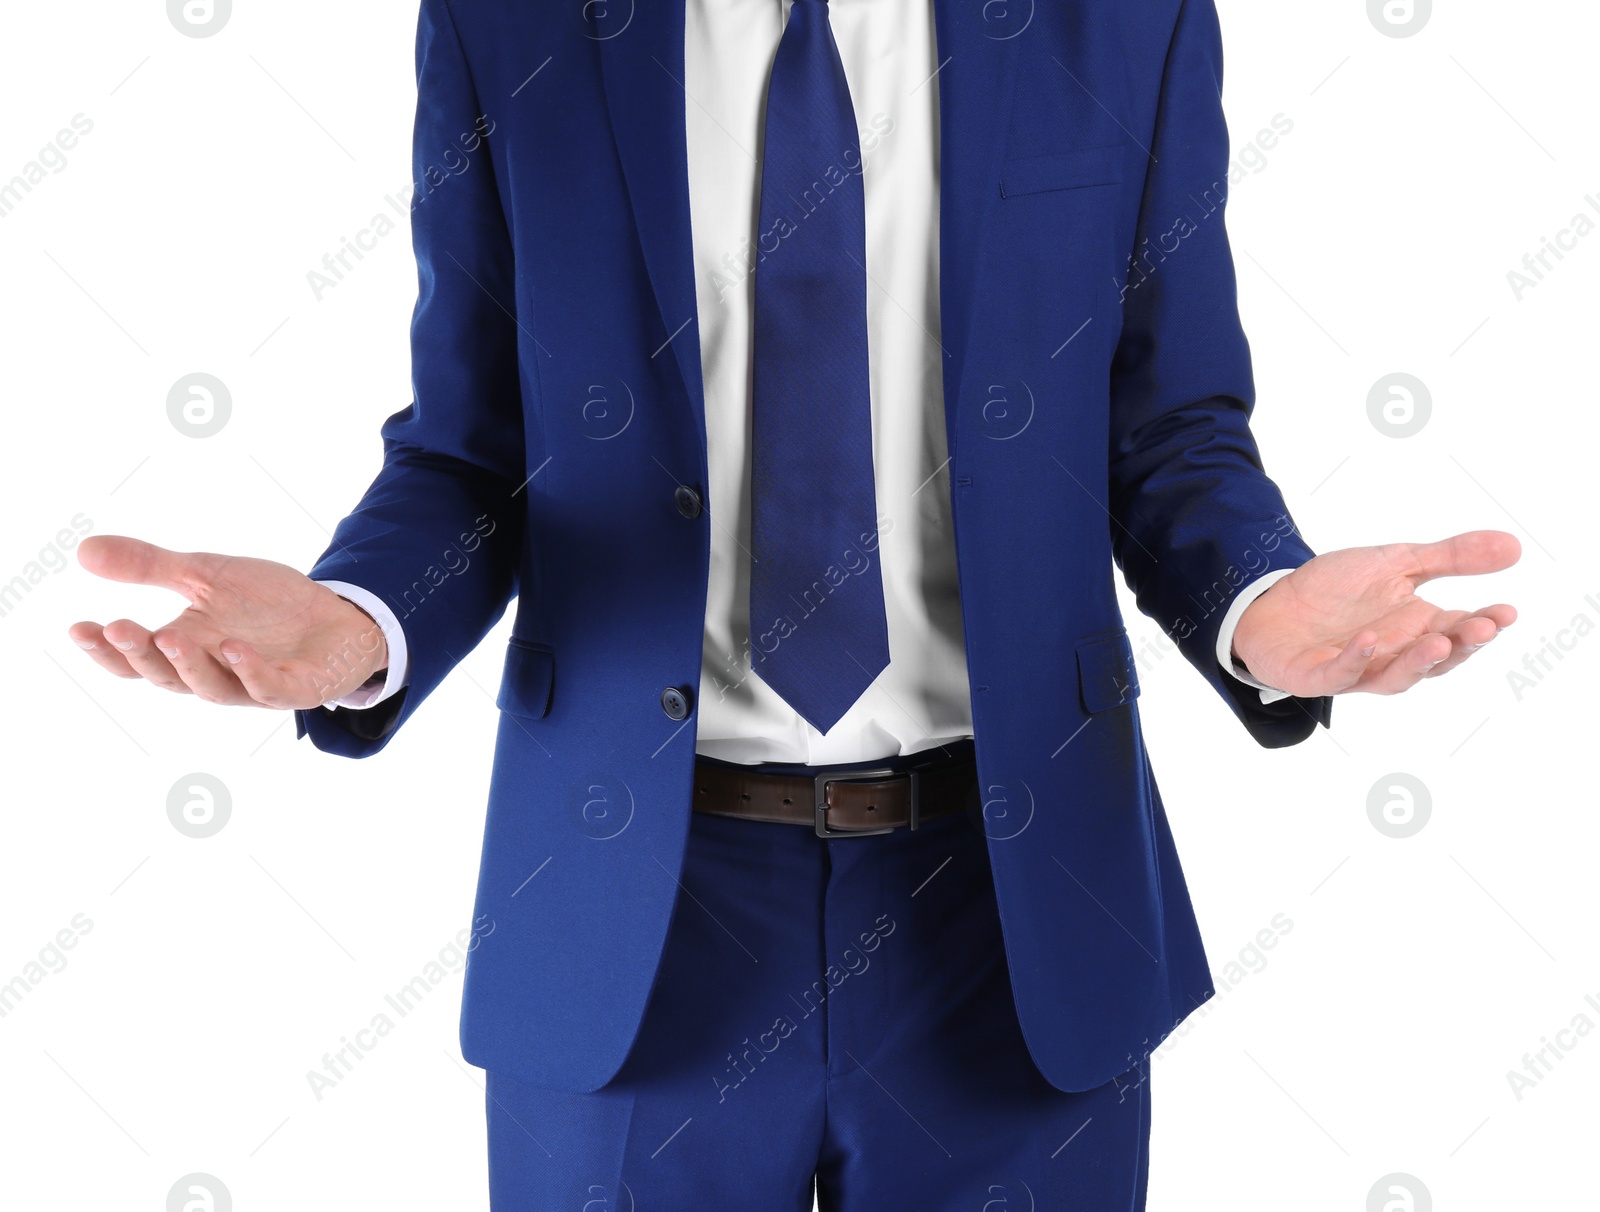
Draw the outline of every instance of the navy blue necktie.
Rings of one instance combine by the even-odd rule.
[[[753,668],[794,710],[822,733],[830,729],[890,661],[877,537],[866,321],[865,214],[861,161],[855,116],[824,0],[794,0],[772,69],[765,117],[754,312],[751,629]]]

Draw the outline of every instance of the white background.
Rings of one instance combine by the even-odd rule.
[[[404,224],[318,302],[305,276],[409,183],[414,7],[293,0],[240,4],[216,37],[179,36],[158,0],[7,5],[0,50],[0,183],[81,113],[94,128],[0,223],[0,337],[8,402],[0,581],[56,564],[1,616],[7,786],[0,857],[0,984],[13,979],[80,913],[93,927],[0,1023],[0,1130],[13,1206],[162,1209],[174,1180],[196,1170],[223,1178],[239,1208],[486,1208],[481,1076],[456,1051],[459,968],[319,1102],[305,1078],[469,924],[489,763],[500,643],[481,646],[380,757],[351,763],[296,742],[290,716],[212,707],[105,676],[65,636],[75,619],[165,621],[182,605],[164,593],[97,582],[51,546],[71,526],[309,565],[379,466],[378,423],[410,400],[407,329],[417,283]],[[1600,21],[1591,4],[1448,3],[1410,38],[1379,35],[1360,0],[1221,0],[1233,145],[1258,166],[1235,186],[1229,215],[1260,390],[1256,433],[1306,538],[1319,549],[1503,527],[1523,540],[1521,565],[1484,581],[1434,583],[1434,600],[1464,608],[1511,600],[1522,619],[1463,669],[1397,699],[1340,699],[1334,728],[1289,751],[1262,751],[1127,601],[1144,687],[1141,709],[1219,984],[1219,997],[1155,1057],[1152,1209],[1362,1210],[1380,1176],[1414,1174],[1440,1210],[1575,1206],[1590,1198],[1600,1038],[1579,1035],[1554,1071],[1516,1098],[1505,1075],[1581,1014],[1600,1025],[1600,967],[1593,942],[1594,682],[1600,671],[1600,575],[1593,558],[1593,334],[1600,233],[1583,240],[1519,301],[1506,275],[1600,197],[1592,58]],[[232,418],[214,438],[185,437],[166,418],[168,388],[194,370],[218,376],[232,392]],[[167,792],[193,771],[220,778],[233,800],[227,828],[201,842],[168,823]],[[1396,370],[1426,383],[1434,411],[1415,437],[1389,437],[1368,419],[1368,390]],[[1368,818],[1368,791],[1397,771],[1422,780],[1433,814],[1415,837],[1388,838]],[[1520,694],[1508,675],[1557,638],[1571,649]],[[1227,967],[1279,913],[1293,923],[1272,950]],[[1294,125],[1260,160],[1243,150],[1280,113]]]

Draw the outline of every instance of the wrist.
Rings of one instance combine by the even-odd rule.
[[[374,680],[387,670],[389,662],[387,644],[382,626],[370,613],[356,603],[340,595],[343,600],[359,613],[366,623],[356,635],[356,646],[363,658],[370,658],[370,665],[363,659],[363,666],[368,674],[362,683]]]
[[[1250,648],[1249,637],[1265,617],[1265,610],[1262,606],[1262,600],[1271,597],[1284,576],[1279,574],[1251,597],[1239,615],[1229,639],[1229,656],[1234,665],[1253,677],[1257,677],[1240,649],[1242,641],[1246,649]]]

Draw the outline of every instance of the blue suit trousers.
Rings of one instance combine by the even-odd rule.
[[[490,1071],[487,1082],[490,1182],[494,1212],[791,1212],[883,1212],[1031,1212],[1139,1212],[1145,1205],[1150,1117],[1147,1062],[1085,1093],[1062,1093],[1043,1078],[1030,1057],[1015,1011],[985,841],[978,822],[960,814],[889,834],[824,840],[803,827],[695,814],[665,952],[638,1038],[616,1078],[592,1093],[552,1092]]]

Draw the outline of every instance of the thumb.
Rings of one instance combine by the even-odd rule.
[[[199,556],[176,552],[134,538],[110,535],[94,535],[81,541],[77,549],[79,564],[93,574],[111,580],[163,587],[190,597],[194,588],[207,580],[200,566]]]
[[[1516,537],[1503,531],[1481,530],[1459,534],[1437,542],[1413,545],[1408,553],[1412,564],[1409,574],[1418,584],[1435,578],[1486,574],[1501,571],[1514,565],[1520,557],[1522,547]]]

